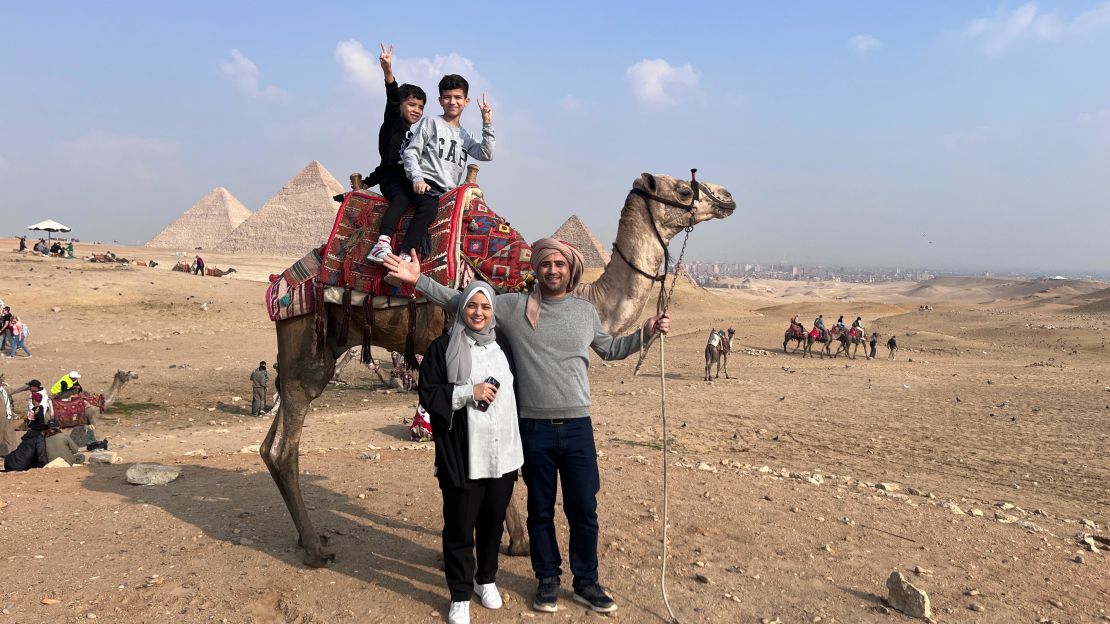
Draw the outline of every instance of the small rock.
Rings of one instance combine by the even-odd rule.
[[[945,502],[943,506],[952,513],[956,515],[964,515],[964,511],[958,506],[951,502]]]
[[[703,471],[716,472],[716,468],[712,465],[705,462],[700,462],[697,467],[698,470]]]
[[[981,510],[976,508],[970,510],[970,514],[975,517],[983,517],[985,513]]]
[[[697,574],[693,577],[699,582],[705,584],[712,584],[712,581],[706,576],[702,574]]]
[[[55,313],[63,311],[62,310],[62,308],[60,307],[51,307],[50,310]]]
[[[923,568],[919,565],[914,567],[914,573],[918,575],[932,575],[934,571],[927,569]]]
[[[177,466],[168,466],[157,464],[138,463],[131,466],[126,473],[126,480],[130,483],[138,485],[163,485],[172,482],[180,476],[181,472],[181,468]]]
[[[996,511],[994,515],[997,522],[1006,524],[1013,523],[1017,522],[1018,518],[1014,516],[1000,512]]]
[[[1054,598],[1049,600],[1049,603],[1055,607],[1062,609],[1064,608],[1064,607],[1063,603],[1059,600]]]
[[[60,457],[59,456],[45,465],[44,468],[52,469],[61,468],[67,468],[71,467],[70,464]]]
[[[876,485],[877,489],[890,492],[895,492],[900,491],[901,488],[899,484],[895,483],[878,483]]]
[[[44,598],[41,600],[41,604],[46,605],[55,605],[60,603],[60,600],[51,598]]]
[[[1085,563],[1085,559],[1082,554],[1079,554],[1075,555],[1074,560],[1076,563],[1083,564]]]
[[[894,608],[911,617],[920,618],[930,618],[932,614],[928,594],[910,583],[900,571],[893,571],[887,580],[888,596],[887,601]]]
[[[972,589],[965,592],[965,595],[973,597],[978,596],[982,593],[977,589]]]
[[[120,463],[122,460],[115,452],[111,451],[93,452],[89,457],[89,463],[111,464]]]
[[[970,610],[978,612],[983,612],[986,610],[984,606],[978,603],[972,603],[968,606]]]
[[[241,448],[238,452],[242,454],[258,454],[260,451],[260,444],[253,444]]]

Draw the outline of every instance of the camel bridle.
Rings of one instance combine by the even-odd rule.
[[[704,187],[696,178],[697,169],[692,167],[691,172],[690,184],[692,195],[689,203],[683,203],[673,199],[656,194],[641,188],[633,187],[629,192],[646,200],[654,201],[669,206],[681,209],[687,212],[689,223],[682,227],[688,237],[695,224],[694,219],[695,212],[703,190],[710,201],[718,205],[722,205],[726,203],[714,194],[708,187]],[[664,253],[664,272],[656,274],[650,273],[635,265],[621,249],[615,241],[613,247],[615,253],[638,274],[652,281],[663,283],[670,270],[671,260],[668,244],[660,232],[659,225],[651,211],[649,205],[645,202],[644,207],[653,232]],[[686,248],[686,243],[684,240],[682,252],[678,260],[677,265],[681,264]]]

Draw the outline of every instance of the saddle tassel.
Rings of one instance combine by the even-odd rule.
[[[350,288],[344,289],[343,304],[343,317],[339,328],[338,341],[340,349],[345,349],[349,338],[349,327],[351,322],[353,310],[352,301],[352,296],[353,292]]]
[[[408,324],[404,356],[406,366],[411,370],[417,370],[418,366],[415,351],[416,302],[414,297],[410,297],[408,303]]]
[[[367,295],[364,305],[364,325],[362,345],[362,350],[360,358],[361,364],[369,366],[372,360],[371,353],[371,342],[374,313],[372,299],[372,295]]]

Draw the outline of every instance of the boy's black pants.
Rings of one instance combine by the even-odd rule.
[[[458,488],[441,483],[444,525],[442,532],[442,544],[445,574],[452,601],[469,601],[473,591],[473,583],[486,584],[495,582],[498,565],[498,557],[507,507],[510,502],[516,479],[516,470],[497,478],[468,480],[469,489]]]
[[[381,221],[380,235],[392,237],[395,233],[401,217],[407,208],[413,206],[413,218],[399,247],[395,251],[399,253],[409,253],[413,248],[422,253],[428,253],[423,244],[430,225],[435,218],[438,211],[439,195],[418,194],[413,191],[411,182],[406,179],[398,180],[388,176],[378,184],[383,195],[390,203]]]

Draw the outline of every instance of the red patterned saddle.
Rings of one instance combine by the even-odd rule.
[[[463,184],[440,197],[439,212],[429,228],[431,248],[428,256],[422,258],[422,272],[438,282],[458,289],[474,279],[483,279],[502,292],[527,289],[534,280],[530,246],[508,222],[489,209],[478,186],[474,184]],[[323,285],[345,287],[359,292],[382,296],[408,296],[413,294],[413,286],[394,287],[383,281],[387,271],[382,266],[368,261],[365,257],[377,239],[381,220],[388,205],[386,198],[366,190],[348,193],[341,206],[324,252],[318,281]],[[411,214],[402,217],[394,237],[394,248],[402,240],[411,222]]]
[[[105,400],[103,395],[94,395],[90,393],[82,393],[63,399],[51,398],[54,415],[53,419],[57,422],[60,428],[69,428],[89,424],[86,415],[86,406],[91,405],[95,406],[103,413]]]

